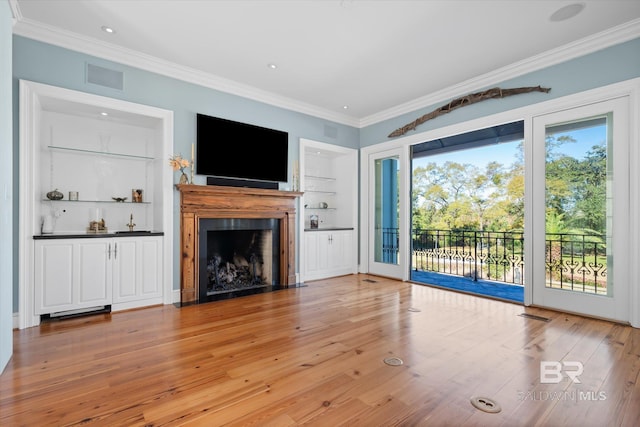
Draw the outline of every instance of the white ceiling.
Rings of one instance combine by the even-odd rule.
[[[14,33],[288,108],[355,126],[362,126],[458,96],[541,67],[640,36],[640,0],[577,0],[586,7],[575,18],[555,23],[549,18],[555,11],[577,1],[547,0],[460,1],[450,0],[273,0],[9,0],[16,19]],[[115,34],[108,34],[102,30],[103,25],[115,28]],[[277,69],[270,69],[267,64],[277,64]]]

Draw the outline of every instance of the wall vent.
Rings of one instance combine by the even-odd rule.
[[[331,138],[336,139],[338,135],[338,129],[335,127],[324,124],[324,136]]]
[[[87,83],[90,83],[118,90],[123,90],[123,72],[102,67],[88,63],[86,71],[86,77]]]

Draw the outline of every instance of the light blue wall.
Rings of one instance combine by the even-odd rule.
[[[506,81],[493,86],[508,88],[539,85],[552,88],[548,94],[536,92],[527,94],[522,94],[506,98],[488,100],[461,108],[426,122],[419,126],[416,131],[410,131],[407,135],[417,132],[423,132],[482,117],[579,92],[630,79],[640,77],[640,38],[624,43]],[[391,140],[388,136],[391,132],[434,110],[450,100],[445,101],[363,128],[360,133],[360,148]]]
[[[18,95],[19,80],[23,79],[124,100],[174,111],[174,153],[188,154],[195,139],[196,112],[286,131],[289,133],[289,156],[290,162],[298,158],[299,137],[352,148],[359,148],[359,130],[355,128],[229,94],[76,52],[19,36],[13,36],[13,55],[14,127],[18,129]],[[85,82],[85,70],[88,63],[124,72],[124,89],[120,91]],[[174,199],[174,235],[179,237],[179,197],[176,191]],[[179,257],[175,256],[174,269],[174,289],[179,289]],[[14,297],[13,310],[18,311],[18,278],[14,282]],[[19,136],[17,131],[13,133],[16,158]],[[336,134],[335,138],[325,136],[325,126],[332,127],[331,135]],[[179,238],[175,238],[174,253],[179,254]],[[17,254],[18,233],[14,233],[14,249]],[[19,219],[17,201],[14,205],[14,213]],[[204,177],[196,177],[196,183],[204,183]],[[14,186],[15,195],[19,191],[17,179]],[[14,260],[17,269],[17,256]]]
[[[350,127],[199,86],[14,35],[13,40],[13,122],[16,129],[18,118],[18,79],[25,79],[163,108],[174,111],[174,152],[188,153],[195,138],[195,113],[202,113],[289,131],[290,136],[290,160],[298,157],[298,138],[305,138],[353,148],[363,147],[387,141],[389,132],[442,105],[433,105],[360,129]],[[549,94],[535,93],[519,95],[499,100],[490,100],[463,108],[425,123],[417,129],[421,132],[551,99],[640,76],[640,38],[507,81],[500,83],[501,88],[540,85],[553,88]],[[124,72],[124,90],[120,91],[85,83],[86,62]],[[14,267],[17,272],[17,223],[13,235]],[[174,266],[174,288],[179,289],[179,266],[177,260]],[[17,168],[18,133],[14,131],[14,164]],[[325,136],[325,126],[337,128],[337,138]],[[13,310],[17,311],[17,278],[14,277]],[[17,202],[13,202],[14,216],[19,219]],[[178,237],[178,216],[175,217],[174,232]],[[179,212],[177,194],[174,201],[174,212]],[[13,185],[14,195],[19,191],[17,178]]]
[[[11,356],[13,349],[13,311],[12,307],[13,279],[12,206],[13,147],[12,140],[12,87],[11,83],[12,63],[12,15],[7,1],[0,1],[0,372],[2,372]]]

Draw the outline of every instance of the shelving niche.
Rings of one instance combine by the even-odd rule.
[[[38,325],[41,314],[52,314],[58,310],[81,310],[92,304],[110,305],[114,311],[153,304],[173,302],[173,173],[167,162],[173,146],[173,112],[158,108],[23,80],[20,84],[20,205],[19,328]],[[105,219],[108,232],[92,233],[87,231],[90,221]],[[55,189],[63,194],[62,200],[48,200],[47,193]],[[142,203],[133,203],[133,190],[142,189]],[[126,234],[132,215],[136,233]],[[54,220],[43,234],[44,217]],[[70,200],[70,191],[77,192],[79,200]],[[85,299],[93,294],[104,297]],[[125,202],[113,200],[126,198]]]
[[[301,236],[303,236],[303,249],[301,267],[304,280],[312,280],[357,272],[357,248],[355,244],[357,240],[357,150],[314,141],[302,139],[300,143],[300,183],[303,194],[301,201]],[[317,217],[317,228],[312,227],[311,217]]]

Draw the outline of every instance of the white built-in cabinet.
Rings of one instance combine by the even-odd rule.
[[[172,287],[173,172],[168,164],[173,144],[173,112],[162,109],[27,81],[20,81],[20,205],[22,217],[20,231],[21,248],[20,267],[20,328],[37,325],[42,314],[61,314],[106,306],[116,310],[173,302]],[[46,194],[55,190],[63,194],[61,200],[51,200]],[[92,230],[89,225],[104,221],[106,229]]]
[[[35,311],[38,315],[46,314],[65,313],[90,308],[99,308],[114,304],[124,304],[144,300],[150,303],[162,303],[162,283],[160,270],[162,250],[162,236],[146,237],[98,238],[54,239],[35,240]]]
[[[300,184],[303,195],[301,199],[301,226],[302,246],[301,267],[303,282],[336,276],[357,273],[358,256],[357,251],[357,181],[358,167],[356,150],[310,140],[300,139]]]

